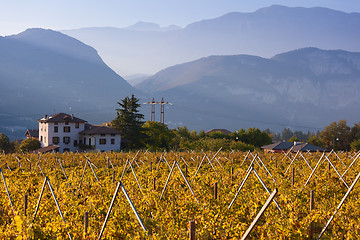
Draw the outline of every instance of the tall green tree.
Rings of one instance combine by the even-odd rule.
[[[4,152],[7,153],[11,152],[10,151],[11,146],[10,143],[9,139],[5,134],[1,133],[0,134],[0,154]]]
[[[126,140],[122,142],[124,142],[125,148],[134,149],[143,147],[143,140],[146,135],[144,134],[142,126],[144,125],[144,115],[140,113],[138,109],[141,105],[139,104],[139,100],[132,93],[132,97],[126,97],[117,104],[121,107],[118,109],[116,109],[117,113],[117,117],[112,121],[112,127],[122,132],[122,137]]]
[[[147,136],[145,140],[144,141],[146,148],[153,151],[154,150],[167,150],[167,151],[171,148],[173,140],[174,140],[175,134],[172,130],[168,129],[167,125],[158,122],[152,121],[147,121],[143,126],[144,129]]]

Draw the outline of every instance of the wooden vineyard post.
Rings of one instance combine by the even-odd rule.
[[[277,157],[275,160],[275,169],[277,169]]]
[[[24,197],[24,215],[27,216],[28,201],[28,194],[25,194]]]
[[[156,177],[154,177],[153,180],[153,189],[156,190]]]
[[[115,170],[113,170],[113,172],[112,183],[115,183]]]
[[[188,172],[187,165],[185,165],[185,177],[189,176],[188,175]]]
[[[189,223],[190,227],[189,232],[189,239],[191,240],[195,240],[196,231],[195,226],[195,221],[190,221]]]
[[[293,166],[292,171],[292,186],[294,186],[295,182],[295,169]]]
[[[310,193],[310,213],[313,209],[314,211],[314,190],[311,190]],[[312,225],[314,225],[312,221],[311,220],[310,226],[309,239],[313,239],[313,230],[314,226]]]
[[[277,190],[276,187],[269,197],[253,221],[250,226],[242,237],[241,240],[245,240],[248,236],[252,230],[255,226],[258,221],[267,208],[273,200],[277,193]]]
[[[87,210],[84,214],[84,232],[85,236],[86,236],[88,232],[89,220],[89,213]]]
[[[150,163],[150,172],[152,172],[152,160]]]
[[[218,186],[217,182],[215,182],[214,187],[214,199],[216,200],[218,196]]]

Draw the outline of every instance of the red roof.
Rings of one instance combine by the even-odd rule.
[[[33,151],[33,153],[45,153],[55,151],[60,148],[60,146],[54,145],[49,145],[49,146],[38,149]]]

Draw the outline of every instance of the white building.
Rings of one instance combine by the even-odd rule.
[[[116,151],[120,150],[121,142],[121,133],[118,131],[114,129],[107,127],[103,126],[93,125],[86,124],[85,129],[86,130],[81,131],[80,134],[85,150],[89,149],[93,149],[101,151]]]
[[[39,123],[39,139],[42,147],[47,147],[51,145],[56,145],[60,147],[59,152],[73,151],[71,152],[80,151],[98,150],[101,151],[113,151],[120,150],[121,140],[121,134],[119,131],[103,126],[93,126],[87,123],[86,121],[68,114],[63,113],[59,113],[51,116],[46,115],[42,118],[37,120]]]

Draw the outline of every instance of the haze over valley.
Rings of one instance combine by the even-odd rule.
[[[0,131],[11,137],[21,137],[28,128],[37,128],[36,118],[60,112],[72,113],[95,124],[111,121],[115,116],[116,102],[134,93],[141,103],[149,101],[154,97],[156,101],[163,99],[172,103],[165,108],[165,123],[171,128],[185,126],[196,131],[217,128],[225,128],[233,131],[242,128],[255,127],[280,131],[285,127],[305,131],[317,131],[334,121],[345,119],[352,123],[359,121],[360,83],[360,14],[343,12],[324,8],[287,7],[275,5],[249,13],[232,12],[215,18],[191,23],[184,27],[172,25],[161,27],[154,23],[141,22],[125,28],[103,27],[92,27],[57,31],[48,29],[32,28],[18,34],[0,37]],[[144,104],[141,109],[147,121],[150,117],[150,107]],[[156,120],[159,120],[160,111],[156,108]]]

